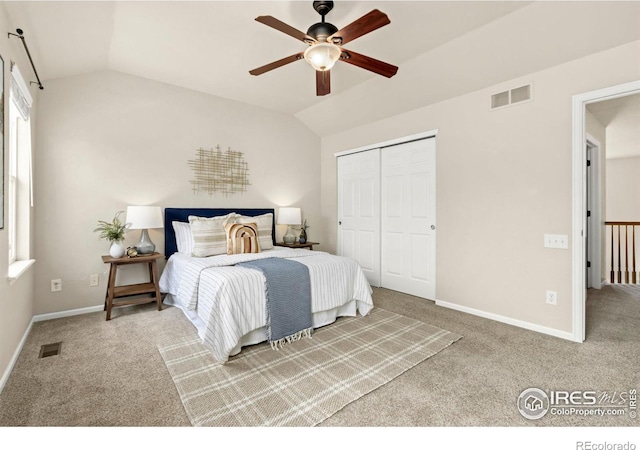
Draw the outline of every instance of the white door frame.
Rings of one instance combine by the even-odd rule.
[[[572,332],[573,340],[577,342],[583,342],[585,338],[586,278],[585,230],[586,226],[586,142],[585,119],[585,108],[587,104],[640,93],[640,80],[623,84],[581,94],[573,96],[573,119],[572,156],[573,160],[572,169],[573,174],[572,215],[572,283],[573,287],[572,297],[573,317]]]
[[[435,138],[438,133],[438,129],[432,130],[407,136],[360,147],[344,151],[334,153],[334,157],[338,158],[337,157],[354,153],[358,152],[365,151],[377,148],[381,148],[404,143],[416,140],[419,140],[429,138]]]
[[[591,182],[586,185],[589,190],[588,196],[591,200],[590,216],[591,222],[591,235],[587,235],[588,254],[591,264],[591,272],[590,287],[596,289],[601,289],[602,285],[602,255],[604,224],[603,218],[601,191],[602,193],[602,181],[601,172],[603,165],[602,159],[601,144],[599,141],[587,133],[585,133],[586,139],[585,145],[592,149],[590,161],[591,161]]]

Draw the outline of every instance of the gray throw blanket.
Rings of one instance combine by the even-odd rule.
[[[262,271],[266,279],[266,312],[267,338],[273,348],[277,349],[285,343],[311,336],[312,330],[311,293],[310,279],[307,267],[298,262],[282,258],[266,258],[257,260],[239,263],[237,265]]]

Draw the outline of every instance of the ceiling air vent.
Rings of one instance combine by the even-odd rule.
[[[531,100],[531,84],[522,86],[494,94],[491,97],[491,109],[495,109],[526,101]]]

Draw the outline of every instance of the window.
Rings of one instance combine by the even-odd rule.
[[[13,102],[10,102],[9,127],[9,142],[8,175],[9,179],[8,194],[8,231],[9,265],[16,261],[16,242],[17,230],[16,232],[17,186],[17,121],[15,115],[15,107]]]
[[[9,133],[8,170],[8,220],[7,224],[8,236],[9,279],[15,279],[33,262],[30,258],[30,224],[32,201],[31,176],[31,140],[30,111],[32,103],[32,98],[26,85],[16,65],[12,63],[11,72],[11,85],[8,121],[6,129]]]

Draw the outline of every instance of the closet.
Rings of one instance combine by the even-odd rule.
[[[338,254],[352,258],[359,263],[372,286],[383,287],[421,297],[435,300],[435,238],[436,234],[435,185],[435,137],[430,137],[344,153],[337,155],[338,179]]]

